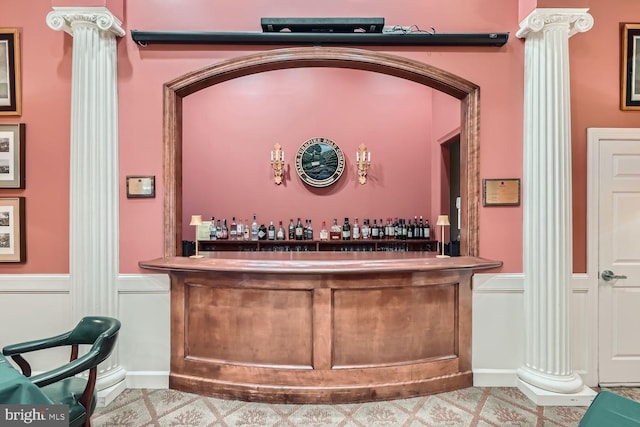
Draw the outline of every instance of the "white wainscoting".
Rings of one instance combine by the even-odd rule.
[[[473,282],[473,336],[472,341],[474,385],[484,387],[512,387],[516,385],[516,370],[522,365],[524,345],[524,331],[523,274],[475,274]],[[571,321],[572,363],[573,370],[581,375],[587,386],[597,386],[597,292],[590,291],[598,284],[585,274],[576,274],[572,279]]]
[[[118,292],[119,317],[123,324],[117,347],[120,365],[127,371],[127,388],[167,388],[170,363],[170,287],[168,275],[119,275],[117,288]],[[516,386],[516,369],[521,366],[523,355],[523,274],[475,274],[473,284],[473,357],[474,385],[479,386]],[[72,327],[70,279],[68,275],[0,275],[0,346],[59,333]],[[590,291],[598,284],[585,275],[574,275],[572,282],[572,319],[573,369],[582,375],[587,385],[597,385],[597,344],[597,305],[594,301],[595,292]],[[61,352],[52,356],[50,352],[45,356],[37,355],[30,359],[36,372],[52,368],[66,361],[69,354]]]

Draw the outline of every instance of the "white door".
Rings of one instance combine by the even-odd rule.
[[[598,163],[598,267],[599,345],[599,385],[640,384],[640,129],[613,129],[608,136],[599,138]]]

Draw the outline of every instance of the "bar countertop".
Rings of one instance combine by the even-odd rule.
[[[208,252],[202,258],[174,257],[160,258],[139,262],[139,266],[146,269],[170,271],[201,272],[291,273],[293,274],[326,273],[338,274],[343,273],[421,271],[436,271],[466,269],[488,269],[500,267],[502,262],[466,256],[439,258],[432,252]]]

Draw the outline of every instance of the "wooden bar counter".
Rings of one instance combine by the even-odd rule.
[[[432,252],[211,252],[203,258],[172,257],[140,262],[140,267],[168,272],[171,279],[171,359],[170,388],[217,397],[280,403],[337,403],[371,401],[418,396],[472,386],[471,355],[471,276],[475,270],[499,267],[502,263],[474,257],[437,258]]]

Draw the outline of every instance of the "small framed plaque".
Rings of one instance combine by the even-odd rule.
[[[483,206],[520,206],[520,179],[483,179]]]
[[[129,198],[155,198],[155,176],[126,176],[127,196]]]

